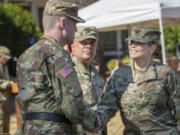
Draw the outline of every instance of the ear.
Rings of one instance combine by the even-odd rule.
[[[74,42],[71,46],[71,47],[73,50],[75,46]]]
[[[74,40],[73,44],[71,46],[72,52],[75,52],[77,49],[76,48],[78,44],[78,41],[76,40]]]
[[[59,19],[58,26],[61,30],[62,29],[64,28],[66,19],[65,17],[62,17]]]
[[[151,52],[154,53],[157,47],[157,45],[151,45]]]
[[[74,40],[73,44],[71,46],[72,49],[74,49],[76,45],[77,44],[75,40]]]

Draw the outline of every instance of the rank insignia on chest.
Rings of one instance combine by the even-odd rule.
[[[68,77],[73,71],[71,67],[68,65],[67,64],[64,68],[59,71],[59,74],[64,78]]]

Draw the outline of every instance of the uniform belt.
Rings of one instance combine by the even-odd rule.
[[[59,114],[52,113],[38,112],[28,112],[30,113],[25,113],[23,119],[26,120],[44,120],[48,121],[61,122],[69,124],[72,124],[72,122],[63,115]]]

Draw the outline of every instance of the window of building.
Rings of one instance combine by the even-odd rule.
[[[116,50],[116,31],[113,31],[109,32],[100,32],[99,37],[100,37],[99,40],[99,44],[103,46],[105,52],[106,51],[111,51]]]

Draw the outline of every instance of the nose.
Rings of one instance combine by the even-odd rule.
[[[88,42],[86,46],[89,48],[93,47],[92,46],[92,45],[89,41],[89,44]]]
[[[91,48],[91,45],[90,44],[86,44],[85,47],[86,48]]]

